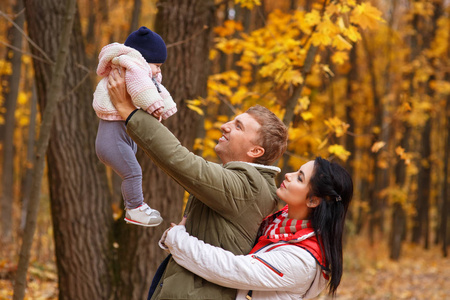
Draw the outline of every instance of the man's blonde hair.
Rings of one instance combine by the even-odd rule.
[[[286,151],[288,135],[287,128],[281,120],[272,112],[266,108],[260,105],[256,105],[249,108],[246,112],[254,118],[261,126],[261,127],[258,133],[259,137],[258,141],[255,141],[258,145],[264,148],[265,152],[261,157],[256,158],[255,163],[266,165],[269,165],[275,162]]]

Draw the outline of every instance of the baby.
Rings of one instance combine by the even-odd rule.
[[[107,87],[107,78],[112,69],[116,67],[121,67],[126,70],[125,77],[127,89],[135,106],[147,112],[160,120],[168,118],[177,111],[176,105],[169,93],[161,83],[162,78],[160,68],[167,58],[167,50],[164,41],[158,34],[143,26],[129,35],[124,44],[114,43],[104,46],[99,55],[99,64],[97,68],[97,74],[103,77],[98,84],[94,93],[93,108],[100,119],[96,142],[96,154],[105,165],[109,166],[123,179],[121,187],[126,210],[125,222],[143,226],[157,226],[163,221],[159,212],[151,208],[143,201],[142,180],[142,170],[136,158],[137,144],[127,135],[125,122],[120,116],[110,100]]]

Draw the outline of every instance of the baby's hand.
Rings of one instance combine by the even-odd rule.
[[[161,117],[163,112],[163,108],[159,108],[154,111],[152,113],[153,116],[161,121]]]

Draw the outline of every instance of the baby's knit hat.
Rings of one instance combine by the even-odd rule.
[[[148,63],[164,63],[167,57],[167,51],[165,43],[161,37],[156,33],[144,26],[142,26],[137,30],[131,33],[127,38],[124,45],[135,49],[139,51]]]

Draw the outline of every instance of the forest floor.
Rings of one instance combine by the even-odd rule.
[[[394,262],[389,259],[389,252],[385,242],[379,243],[371,247],[365,237],[354,236],[348,238],[344,253],[344,274],[335,299],[341,300],[376,299],[450,299],[450,258],[444,258],[440,249],[436,247],[426,250],[419,246],[410,244],[405,244],[402,249],[402,255],[399,261]],[[27,295],[25,299],[58,299],[57,276],[52,244],[51,235],[39,234],[35,243],[29,270]],[[16,271],[18,246],[11,246],[11,248],[2,247],[0,254],[0,299],[12,299],[13,289],[12,280]],[[323,293],[317,299],[324,300],[332,299]]]

